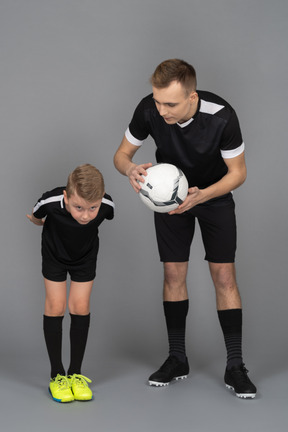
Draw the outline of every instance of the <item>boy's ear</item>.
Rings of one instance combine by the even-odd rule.
[[[66,190],[63,190],[64,200],[65,204],[68,204],[68,199]]]

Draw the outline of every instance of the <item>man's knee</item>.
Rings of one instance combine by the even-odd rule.
[[[187,270],[187,263],[173,263],[167,262],[169,263],[164,263],[164,280],[166,284],[171,285],[181,285],[186,282]]]
[[[212,278],[216,289],[232,290],[236,288],[237,288],[236,276],[235,267],[233,263],[224,263],[222,264],[210,263],[210,269]]]

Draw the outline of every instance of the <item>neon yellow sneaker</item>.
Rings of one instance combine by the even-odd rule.
[[[68,376],[68,378],[70,382],[71,389],[75,400],[84,401],[92,400],[93,398],[93,394],[88,384],[92,382],[90,379],[80,374],[73,374],[72,376]]]
[[[67,377],[59,374],[53,379],[51,379],[49,387],[49,391],[54,401],[62,403],[71,402],[75,399],[74,398],[71,388],[70,383]]]

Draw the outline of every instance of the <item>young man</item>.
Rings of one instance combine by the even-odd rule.
[[[53,399],[58,402],[70,402],[74,400],[90,400],[94,397],[88,384],[92,381],[81,374],[81,367],[86,346],[90,321],[90,297],[93,283],[96,273],[96,263],[99,246],[98,227],[106,219],[111,220],[114,216],[114,205],[110,196],[104,192],[104,183],[102,175],[94,166],[86,164],[78,167],[69,175],[67,187],[59,187],[43,194],[35,206],[31,215],[27,215],[30,221],[37,225],[43,225],[42,240],[42,271],[44,278],[46,292],[44,322],[44,334],[51,366],[51,377],[49,389]],[[70,355],[70,365],[66,376],[62,360],[62,323],[66,308],[67,272],[71,278],[68,306],[71,318],[70,337],[71,350]]]
[[[227,364],[224,379],[227,387],[232,388],[239,397],[255,398],[256,388],[249,379],[242,358],[242,313],[241,300],[236,281],[234,261],[236,246],[236,226],[233,198],[231,192],[242,184],[246,177],[246,168],[244,156],[244,145],[236,113],[226,101],[212,93],[196,90],[196,73],[191,65],[181,60],[173,59],[162,62],[157,68],[151,78],[153,93],[143,99],[138,105],[120,146],[114,157],[115,166],[122,174],[128,176],[130,182],[135,191],[139,192],[147,169],[152,163],[137,164],[133,163],[133,156],[150,134],[156,143],[156,162],[171,163],[180,168],[186,175],[189,185],[188,197],[175,211],[168,214],[155,213],[155,226],[160,258],[164,265],[164,307],[169,343],[169,357],[159,369],[149,377],[149,385],[162,386],[167,385],[172,380],[186,377],[190,371],[185,350],[185,335],[186,317],[188,310],[188,295],[186,281],[190,249],[195,227],[195,218],[198,219],[211,275],[215,286],[218,315],[224,335],[227,352]]]

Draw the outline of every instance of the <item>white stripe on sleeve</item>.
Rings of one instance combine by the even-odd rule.
[[[115,208],[115,205],[113,201],[109,200],[106,198],[102,198],[102,203],[109,205],[114,208]]]
[[[245,146],[244,141],[238,148],[231,150],[221,150],[221,154],[224,160],[225,159],[231,159],[238,156],[243,153],[245,149]]]
[[[62,201],[61,203],[61,207],[63,207],[63,200],[64,195],[63,194],[58,196],[53,196],[49,198],[44,200],[40,200],[35,206],[33,209],[33,213],[37,211],[39,208],[48,203],[55,202],[57,202]]]
[[[134,145],[139,147],[143,144],[144,140],[139,140],[134,137],[131,133],[129,129],[129,126],[125,132],[125,136],[130,143]]]

